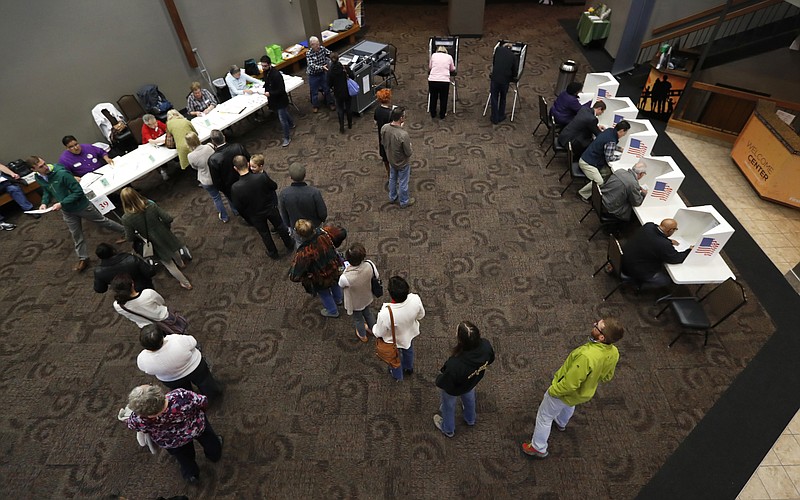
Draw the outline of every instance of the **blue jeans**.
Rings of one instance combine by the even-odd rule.
[[[389,198],[391,202],[397,201],[399,196],[400,205],[403,207],[407,205],[409,200],[409,190],[410,164],[407,164],[403,167],[397,167],[393,165],[390,165],[389,191]]]
[[[369,306],[360,311],[354,310],[352,316],[354,324],[359,336],[363,337],[366,336],[366,331],[365,322],[370,330],[372,330],[376,322],[375,315]]]
[[[290,139],[290,130],[294,123],[288,111],[288,105],[287,107],[280,109],[276,111],[280,122],[282,126],[284,135],[284,139]]]
[[[21,187],[20,186],[9,181],[0,183],[0,193],[7,192],[23,211],[33,210],[33,205],[26,197]]]
[[[328,105],[333,105],[334,101],[329,88],[327,75],[326,71],[318,74],[308,76],[311,95],[311,102],[313,107],[319,107],[318,100],[318,95],[321,90],[324,94],[325,100]]]
[[[505,110],[507,93],[509,89],[509,83],[503,84],[491,81],[490,84],[490,96],[491,118],[491,122],[496,124],[502,121],[506,118]]]
[[[226,222],[229,220],[229,217],[222,200],[221,194],[217,188],[213,185],[202,185],[201,183],[201,187],[207,191],[211,197],[214,203],[215,207],[221,216],[222,220]],[[235,217],[239,214],[231,204],[231,209]],[[230,199],[229,202],[230,205]]]
[[[334,284],[333,286],[327,289],[317,289],[316,291],[322,304],[329,314],[333,314],[334,315],[338,313],[338,308],[337,304],[343,302],[343,293],[338,284]]]
[[[442,418],[442,430],[445,434],[452,435],[455,429],[455,407],[457,399],[460,397],[462,404],[464,421],[471,426],[475,424],[476,420],[476,414],[475,403],[476,399],[475,392],[475,387],[472,390],[460,396],[453,396],[440,389],[440,410]]]
[[[403,380],[403,372],[406,370],[413,370],[414,358],[415,357],[414,353],[413,344],[407,349],[402,349],[398,348],[399,353],[401,358],[401,363],[400,367],[396,368],[390,368],[391,375],[397,380]]]

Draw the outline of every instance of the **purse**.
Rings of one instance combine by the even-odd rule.
[[[174,137],[169,131],[167,131],[165,136],[164,147],[168,148],[169,149],[176,149],[176,145]]]
[[[393,343],[390,344],[386,342],[381,338],[377,338],[375,350],[376,355],[383,361],[387,363],[392,368],[398,368],[401,364],[400,353],[396,346],[395,328],[392,310],[390,306],[386,306],[389,312],[390,318]]]
[[[359,94],[360,88],[359,84],[354,80],[348,77],[347,82],[348,92],[351,97],[357,96]]]
[[[189,324],[187,318],[179,313],[180,312],[169,313],[167,318],[163,320],[156,320],[130,310],[122,304],[118,302],[118,305],[124,310],[130,313],[145,319],[153,323],[166,335],[173,334],[187,334]]]
[[[375,266],[373,262],[369,260],[365,261],[368,262],[372,268],[373,272],[371,279],[371,291],[374,297],[378,298],[383,295],[383,291],[382,280],[377,276],[377,272]]]
[[[145,224],[145,232],[148,236],[147,238],[143,236],[137,232],[137,236],[142,240],[142,243],[140,255],[146,259],[153,257],[154,253],[153,243],[149,240],[149,231],[147,227],[147,217],[146,212],[142,214],[143,216]]]

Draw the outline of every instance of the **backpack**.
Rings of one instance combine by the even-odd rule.
[[[154,114],[162,114],[173,107],[156,85],[150,84],[141,87],[137,93],[137,97],[141,103],[146,112]]]

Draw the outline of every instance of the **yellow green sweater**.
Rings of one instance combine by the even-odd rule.
[[[619,352],[615,346],[590,341],[571,352],[564,363],[556,372],[548,392],[552,396],[571,406],[587,402],[593,397],[600,382],[608,382],[613,378],[616,365],[619,359]]]

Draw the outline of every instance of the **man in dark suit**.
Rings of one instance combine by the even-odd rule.
[[[96,248],[95,253],[100,260],[100,264],[94,270],[94,290],[98,293],[105,293],[113,279],[118,275],[127,274],[133,279],[135,290],[154,289],[152,278],[157,273],[157,268],[138,256],[127,252],[119,253],[111,244],[101,243]]]
[[[490,91],[491,123],[497,124],[505,120],[506,116],[505,112],[506,98],[510,83],[517,78],[518,70],[518,60],[511,48],[512,43],[506,43],[496,48],[490,79]]]
[[[232,187],[232,202],[244,219],[258,231],[266,247],[268,256],[273,259],[278,259],[278,251],[270,233],[267,222],[271,223],[282,240],[286,248],[291,251],[294,247],[294,243],[281,219],[278,209],[278,201],[276,192],[277,186],[276,182],[271,179],[265,171],[257,174],[250,172],[249,163],[246,157],[241,154],[233,158],[233,164],[239,177]]]
[[[603,114],[606,108],[606,104],[602,101],[598,101],[590,108],[582,106],[576,115],[563,129],[558,135],[558,142],[562,147],[566,148],[568,143],[571,141],[574,158],[579,158],[597,134],[598,136],[606,127],[598,125],[598,117]]]
[[[692,250],[693,246],[681,252],[676,251],[675,247],[678,243],[670,238],[678,229],[677,221],[673,219],[663,219],[659,226],[651,222],[644,224],[634,236],[623,246],[622,267],[621,272],[633,278],[638,285],[646,285],[650,288],[657,288],[669,286],[672,282],[662,266],[666,264],[678,264],[683,262]]]
[[[231,191],[232,185],[239,180],[239,176],[233,165],[233,158],[241,154],[249,161],[250,155],[245,148],[241,144],[233,143],[226,143],[226,139],[223,133],[218,130],[212,130],[210,137],[212,145],[216,151],[208,158],[208,164],[210,173],[214,186],[230,200],[232,200]]]

